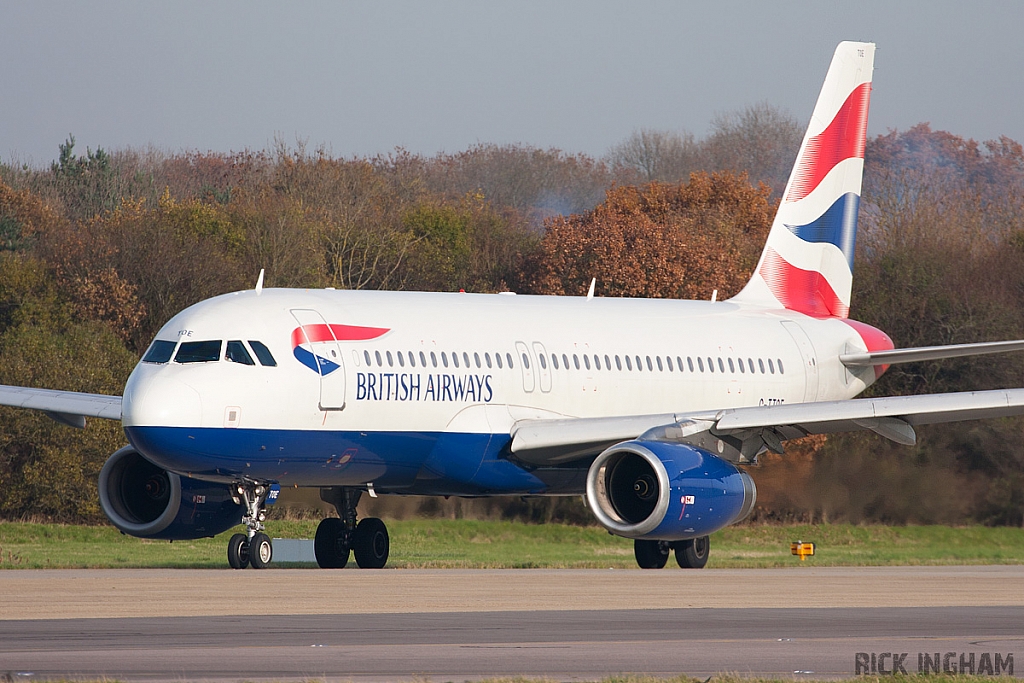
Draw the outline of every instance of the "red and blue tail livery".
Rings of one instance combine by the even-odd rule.
[[[868,43],[842,42],[836,50],[757,269],[749,284],[733,301],[769,307],[780,307],[818,318],[846,318],[849,314],[852,284],[852,273],[875,45]]]

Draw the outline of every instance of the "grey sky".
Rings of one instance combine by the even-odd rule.
[[[45,165],[56,156],[58,144],[73,132],[81,149],[152,145],[168,151],[263,149],[276,138],[326,146],[334,155],[375,154],[401,146],[415,152],[459,151],[476,142],[517,142],[600,155],[639,127],[705,132],[713,115],[765,100],[807,120],[835,44],[844,38],[878,43],[870,128],[872,134],[929,120],[934,127],[982,140],[1004,135],[1024,141],[1024,60],[1020,41],[1024,4],[1013,2],[816,2],[779,4],[762,2],[408,2],[61,2],[0,0],[0,158]]]

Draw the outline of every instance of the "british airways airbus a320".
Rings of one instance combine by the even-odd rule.
[[[724,302],[401,292],[262,289],[222,295],[182,310],[162,328],[118,397],[12,387],[0,387],[0,403],[42,410],[64,423],[82,427],[87,416],[121,419],[129,444],[113,454],[102,468],[98,484],[102,508],[116,528],[144,538],[183,539],[212,536],[243,522],[248,532],[231,537],[227,556],[232,567],[267,567],[273,552],[262,521],[281,486],[316,487],[340,515],[320,522],[314,548],[320,567],[344,567],[352,551],[359,567],[384,567],[390,545],[385,524],[377,518],[356,519],[360,494],[464,495],[583,495],[598,521],[614,534],[633,539],[640,567],[663,567],[672,549],[681,567],[703,567],[709,555],[708,534],[744,518],[755,503],[755,485],[741,467],[766,450],[782,453],[783,441],[811,434],[867,429],[900,443],[913,444],[917,424],[1024,414],[1024,389],[851,400],[873,382],[889,364],[1024,349],[1024,341],[895,350],[886,333],[849,319],[853,258],[875,45],[845,41],[837,48],[755,274],[739,295]]]

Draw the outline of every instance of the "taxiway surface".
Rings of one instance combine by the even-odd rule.
[[[919,654],[940,655],[957,667],[961,654],[979,664],[982,654],[1024,657],[1024,567],[800,568],[780,570],[631,571],[617,570],[388,570],[375,572],[353,570],[201,571],[182,570],[0,571],[0,672],[25,680],[69,675],[137,680],[410,680],[416,677],[469,679],[498,675],[552,676],[561,679],[594,679],[620,672],[704,676],[721,672],[807,676],[853,676],[857,653],[907,653],[902,661],[909,674],[917,672]]]

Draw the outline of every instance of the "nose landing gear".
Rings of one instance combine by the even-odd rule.
[[[232,493],[239,502],[245,505],[246,512],[241,521],[247,528],[247,533],[234,534],[229,541],[227,552],[229,565],[236,570],[250,566],[255,569],[267,568],[272,561],[273,551],[271,539],[265,532],[264,522],[267,516],[265,510],[267,499],[271,492],[271,486],[253,481],[243,481],[233,485]]]
[[[332,487],[321,489],[321,499],[335,506],[340,518],[325,518],[318,526],[314,543],[314,550],[318,565],[322,568],[344,568],[348,562],[350,554],[354,553],[357,565],[361,568],[383,568],[387,562],[390,547],[389,536],[384,522],[377,518],[367,518],[357,522],[356,508],[362,493],[360,489]]]

